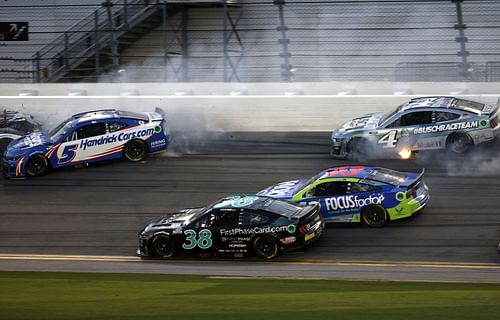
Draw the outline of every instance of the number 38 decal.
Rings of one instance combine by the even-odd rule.
[[[398,141],[397,136],[397,130],[392,130],[383,136],[378,140],[378,144],[382,144],[384,148],[395,148]]]
[[[212,232],[208,229],[204,229],[200,230],[198,234],[193,229],[188,229],[183,232],[186,236],[187,243],[182,243],[182,248],[187,250],[194,249],[197,245],[201,249],[207,249],[211,247],[213,242],[212,239]]]

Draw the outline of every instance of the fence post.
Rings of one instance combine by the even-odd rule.
[[[69,39],[68,32],[64,32],[64,56],[63,65],[65,70],[68,70],[69,49]]]
[[[41,78],[40,73],[41,72],[40,67],[40,53],[38,50],[36,53],[36,83],[40,83],[41,82]]]
[[[94,25],[95,45],[95,66],[96,80],[100,73],[100,52],[99,31],[99,15],[98,10],[94,10]]]
[[[289,40],[287,37],[287,32],[288,28],[285,24],[284,14],[283,7],[286,4],[284,0],[273,0],[273,4],[278,6],[279,14],[280,25],[276,29],[281,32],[281,39],[279,39],[279,43],[283,45],[282,46],[283,51],[280,53],[280,57],[282,57],[284,63],[280,66],[282,71],[281,73],[284,81],[291,81],[292,72],[291,71],[292,67],[290,64],[290,59],[291,55],[288,49]]]
[[[457,52],[457,55],[461,57],[460,69],[460,74],[464,80],[471,80],[471,76],[470,65],[467,58],[469,53],[466,49],[466,44],[468,40],[465,36],[465,30],[467,27],[463,20],[462,4],[463,0],[451,0],[452,3],[455,3],[456,6],[457,22],[454,27],[459,31],[459,36],[455,39],[460,45],[460,51]]]

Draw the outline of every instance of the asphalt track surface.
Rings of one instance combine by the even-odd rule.
[[[141,163],[119,161],[75,169],[56,170],[41,178],[12,181],[0,177],[0,270],[30,270],[179,273],[233,276],[269,276],[417,280],[472,281],[500,282],[500,254],[496,253],[500,237],[500,142],[495,142],[466,155],[455,156],[432,152],[420,154],[413,160],[367,160],[361,164],[383,166],[399,170],[418,171],[425,167],[425,180],[431,190],[431,201],[422,213],[410,219],[392,222],[380,229],[357,225],[332,225],[327,228],[321,240],[304,252],[284,254],[274,262],[210,260],[143,261],[135,257],[138,232],[151,218],[186,207],[203,206],[231,193],[253,193],[277,182],[310,176],[330,166],[361,163],[331,159],[328,155],[329,145],[328,133],[237,133],[178,138],[168,153],[151,156]]]

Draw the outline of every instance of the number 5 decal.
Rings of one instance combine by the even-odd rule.
[[[397,136],[397,130],[392,130],[390,131],[378,140],[378,144],[383,144],[384,146],[384,148],[395,148],[398,141]]]
[[[58,160],[58,164],[64,164],[70,162],[74,159],[76,155],[76,151],[78,147],[78,144],[73,144],[75,145],[69,145],[65,146],[63,150],[61,155]]]

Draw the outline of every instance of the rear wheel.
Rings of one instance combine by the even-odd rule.
[[[253,247],[255,255],[260,258],[268,260],[275,258],[279,252],[279,246],[277,240],[271,237],[267,236],[257,236],[253,242]]]
[[[47,158],[42,155],[39,154],[32,156],[28,161],[26,165],[26,171],[28,175],[36,177],[41,176],[47,173],[49,167]]]
[[[363,209],[362,214],[362,218],[365,224],[371,227],[383,227],[387,222],[388,218],[387,213],[385,209],[379,205],[372,205]]]
[[[174,256],[176,252],[177,248],[175,241],[171,237],[167,235],[157,235],[152,239],[150,247],[151,253],[153,256],[165,258],[169,258]]]
[[[130,161],[135,162],[141,161],[145,158],[147,149],[145,142],[142,140],[132,140],[125,144],[123,152],[125,157],[126,158]]]
[[[460,133],[455,133],[450,135],[447,139],[446,144],[447,149],[453,152],[458,154],[462,154],[467,152],[471,149],[474,144],[473,140],[472,139],[467,133],[459,132]]]

